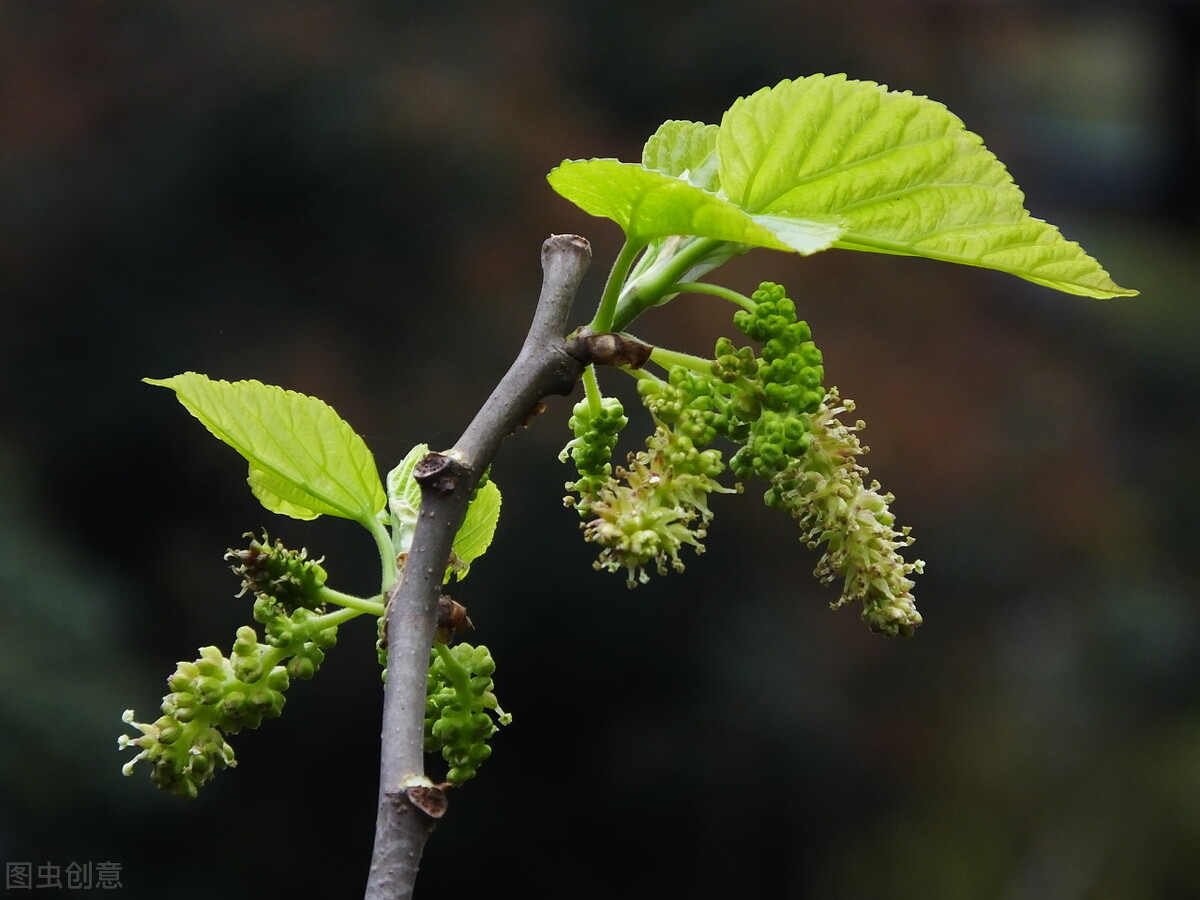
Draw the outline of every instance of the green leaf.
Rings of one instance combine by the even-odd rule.
[[[143,379],[147,383],[172,389],[181,403],[215,436],[231,446],[249,462],[249,483],[254,494],[268,510],[295,518],[308,519],[327,514],[355,520],[369,527],[386,500],[373,457],[360,436],[322,400],[255,381],[225,382],[190,372],[165,379]]]
[[[501,496],[498,486],[490,480],[478,489],[456,534],[452,547],[453,556],[446,576],[448,581],[452,575],[460,580],[466,576],[472,562],[487,550],[493,539],[500,512]],[[417,463],[430,452],[427,444],[418,444],[411,449],[404,459],[387,475],[387,497],[392,519],[393,543],[397,553],[408,552],[411,546],[422,500],[420,486],[412,474]]]
[[[493,539],[499,516],[501,504],[501,493],[495,482],[489,480],[477,492],[469,507],[463,523],[456,534],[452,547],[453,553],[450,570],[459,581],[467,575],[471,563],[487,550]]]
[[[412,475],[413,470],[418,462],[429,453],[429,445],[419,444],[413,447],[405,457],[387,476],[387,490],[388,504],[392,520],[392,540],[397,553],[407,552],[410,548],[417,521],[421,500],[420,486]]]
[[[1024,208],[1024,196],[1001,163],[943,105],[908,92],[889,92],[883,85],[836,76],[816,75],[766,88],[735,102],[723,117],[717,137],[720,186],[731,202],[752,213],[837,221],[846,229],[834,245],[841,248],[917,256],[1001,270],[1055,289],[1093,297],[1131,296],[1137,293],[1114,284],[1104,269],[1075,243],[1067,241],[1055,227],[1031,216]]]
[[[718,166],[716,143],[718,126],[689,121],[669,120],[662,125],[647,141],[643,150],[642,164],[645,168],[683,179],[707,191],[715,192],[719,189]]]
[[[548,180],[556,191],[592,215],[610,218],[623,229],[632,243],[644,245],[653,239],[673,235],[689,235],[807,254],[827,248],[840,236],[841,229],[829,222],[777,213],[761,217],[749,214],[728,201],[685,180],[634,164],[611,159],[567,160],[549,173]]]
[[[329,509],[317,509],[307,492],[288,481],[272,474],[256,468],[251,463],[248,479],[252,494],[270,511],[301,520],[312,520],[324,513],[331,513]]]

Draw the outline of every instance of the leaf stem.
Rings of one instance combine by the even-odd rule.
[[[637,258],[645,246],[645,242],[635,242],[627,237],[613,264],[596,312],[588,330],[598,333],[605,333],[613,330],[614,315],[618,301],[630,270]]]
[[[621,292],[608,330],[623,331],[639,315],[650,307],[662,302],[664,297],[670,297],[670,287],[690,275],[694,277],[714,268],[729,257],[721,257],[717,251],[723,245],[730,247],[739,247],[712,238],[686,237],[677,245],[679,249],[643,268],[639,265],[639,274],[637,278],[629,282],[629,290]],[[709,266],[705,260],[710,257],[714,260]],[[735,254],[731,249],[730,256]]]
[[[369,520],[365,520],[361,522],[367,527],[375,541],[380,556],[381,566],[381,592],[385,594],[396,581],[398,574],[395,549],[390,532],[380,519],[372,516]]]

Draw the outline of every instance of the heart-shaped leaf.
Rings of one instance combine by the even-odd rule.
[[[735,102],[723,117],[716,140],[721,188],[730,201],[751,213],[837,220],[845,229],[836,247],[924,257],[1000,270],[1066,292],[1096,297],[1130,296],[1137,293],[1116,285],[1096,261],[1047,222],[1034,218],[1024,209],[1024,196],[1001,163],[943,105],[908,92],[891,92],[876,83],[816,75],[766,88]]]
[[[144,379],[147,383],[172,389],[181,403],[214,435],[240,453],[249,463],[249,480],[253,493],[268,510],[295,518],[309,520],[325,513],[362,522],[367,528],[387,501],[373,457],[360,436],[327,404],[316,398],[255,381],[226,382],[190,372],[165,379]]]

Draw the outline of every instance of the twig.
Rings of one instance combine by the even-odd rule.
[[[424,773],[424,718],[427,668],[437,619],[437,609],[453,539],[465,515],[471,493],[503,443],[549,394],[570,394],[582,370],[582,364],[568,353],[563,339],[571,304],[592,255],[586,239],[572,235],[553,235],[542,247],[543,285],[531,326],[519,355],[452,449],[428,455],[413,471],[421,487],[422,501],[415,532],[400,580],[390,594],[387,617],[388,673],[384,699],[380,781],[374,850],[365,897],[369,900],[393,900],[411,897],[424,844],[446,805]]]

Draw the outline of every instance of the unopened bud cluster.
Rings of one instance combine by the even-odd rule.
[[[160,718],[150,724],[135,722],[133,710],[126,711],[122,719],[141,733],[137,737],[125,734],[118,737],[118,748],[136,747],[140,752],[122,768],[128,776],[139,759],[150,763],[152,780],[160,787],[188,800],[220,769],[236,765],[235,753],[224,737],[246,728],[257,728],[264,719],[279,717],[285,702],[284,694],[292,679],[310,679],[324,660],[324,651],[336,643],[336,627],[323,623],[312,609],[319,607],[318,592],[324,584],[324,572],[301,552],[253,542],[247,551],[230,551],[228,556],[239,561],[232,568],[244,577],[244,588],[255,590],[254,618],[264,627],[264,639],[249,625],[240,626],[228,657],[215,646],[201,648],[197,660],[179,663],[168,681],[169,692],[163,699]],[[285,601],[265,593],[268,582],[257,574],[270,571],[270,584],[280,585]]]
[[[491,755],[491,748],[487,742],[498,729],[498,724],[508,725],[512,717],[500,708],[494,693],[493,674],[496,666],[487,647],[459,643],[452,646],[437,643],[431,653],[431,663],[428,671],[425,719],[425,751],[432,753],[439,752],[449,767],[445,779],[452,784],[461,784],[475,775],[479,765]]]
[[[575,406],[569,424],[575,437],[564,448],[558,458],[564,463],[570,457],[579,475],[579,480],[567,487],[583,495],[591,494],[612,475],[611,459],[620,432],[628,422],[623,406],[617,398],[604,397],[595,408],[586,397]]]
[[[754,311],[740,310],[734,315],[734,325],[746,336],[763,344],[760,358],[752,367],[746,347],[741,351],[745,358],[739,368],[724,361],[733,359],[732,343],[726,340],[718,342],[715,368],[723,380],[731,381],[743,371],[752,368],[752,390],[744,391],[726,433],[733,439],[745,428],[744,444],[731,460],[731,468],[740,479],[753,475],[768,479],[794,459],[803,456],[810,444],[809,415],[816,410],[824,397],[824,369],[821,351],[815,346],[808,323],[797,319],[795,307],[782,286],[764,282],[753,295]]]

